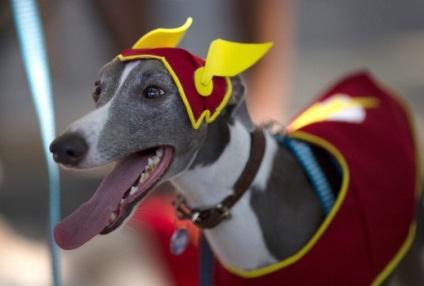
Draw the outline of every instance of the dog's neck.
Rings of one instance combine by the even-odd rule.
[[[217,204],[229,195],[233,193],[233,186],[241,174],[249,158],[249,154],[251,146],[251,141],[249,132],[241,126],[239,122],[235,122],[233,126],[218,124],[213,124],[209,131],[206,141],[202,148],[197,155],[189,170],[179,177],[176,182],[191,207],[200,208],[206,208]]]
[[[272,264],[298,250],[311,236],[311,228],[315,230],[321,219],[319,205],[304,177],[292,180],[288,179],[288,170],[302,172],[287,150],[280,148],[275,140],[267,134],[265,153],[259,169],[249,189],[234,206],[231,210],[232,218],[211,229],[204,230],[204,232],[214,252],[220,261],[226,265],[241,269],[250,270]],[[190,207],[203,209],[211,207],[219,203],[229,195],[234,194],[233,187],[243,171],[249,158],[251,146],[251,134],[238,119],[232,125],[223,120],[213,124],[209,127],[206,141],[189,170],[173,180],[180,193],[186,198]],[[305,202],[311,210],[307,211],[307,215],[315,215],[310,224],[306,222],[305,231],[301,232],[292,231],[293,226],[291,222],[285,222],[283,218],[268,217],[259,205],[272,205],[273,196],[261,196],[275,191],[287,194],[287,201],[277,203],[284,204],[290,204],[290,196],[295,189],[297,198],[307,192]],[[281,231],[286,232],[286,240],[300,241],[276,247],[279,253],[274,253],[274,242]],[[285,178],[287,184],[278,186],[278,190],[273,190],[271,177],[276,175]],[[268,231],[278,226],[277,234],[273,234]],[[288,207],[286,213],[298,212]],[[260,197],[260,203],[253,202],[256,196]],[[268,220],[275,222],[267,226]],[[274,170],[276,166],[280,169]]]
[[[251,137],[249,132],[236,120],[232,126],[219,123],[211,125],[206,141],[189,170],[173,181],[190,206],[197,208],[206,208],[216,205],[228,196],[234,193],[233,186],[243,171],[248,160],[251,146]],[[252,269],[258,267],[257,263],[266,264],[275,262],[275,260],[266,248],[262,237],[262,233],[256,217],[250,206],[250,192],[248,191],[231,210],[232,218],[223,222],[214,228],[203,231],[216,255],[224,264],[244,269]],[[253,184],[255,184],[261,179],[258,175]],[[255,251],[245,251],[253,246]],[[266,152],[271,152],[270,147]]]

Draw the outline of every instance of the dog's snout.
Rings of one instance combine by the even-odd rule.
[[[51,143],[50,147],[50,151],[52,152],[54,160],[59,163],[66,165],[73,166],[77,165],[85,156],[88,150],[88,146],[84,138],[80,134],[76,133],[69,133],[58,137]]]

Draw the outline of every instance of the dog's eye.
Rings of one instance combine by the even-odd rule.
[[[96,81],[95,84],[95,89],[92,95],[92,97],[95,103],[97,103],[99,99],[101,92],[100,81]]]
[[[145,89],[143,94],[145,98],[152,99],[156,98],[166,93],[165,92],[165,91],[160,88],[152,86],[150,86]]]

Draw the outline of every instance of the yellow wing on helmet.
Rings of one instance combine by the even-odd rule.
[[[160,28],[153,30],[149,32],[143,36],[133,45],[132,49],[154,48],[167,47],[176,47],[185,34],[188,29],[191,25],[193,20],[190,16],[183,25],[177,28],[165,29],[167,28]]]

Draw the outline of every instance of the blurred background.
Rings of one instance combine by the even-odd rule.
[[[271,117],[284,122],[343,75],[361,69],[369,69],[379,80],[392,88],[410,104],[417,123],[420,149],[424,150],[424,16],[424,0],[349,1],[331,0],[312,1],[304,0],[231,0],[124,0],[120,1],[96,0],[40,0],[39,4],[43,20],[52,78],[58,132],[64,130],[68,124],[94,108],[91,96],[99,68],[123,50],[129,47],[143,34],[157,27],[178,27],[191,15],[195,21],[180,46],[204,57],[211,41],[217,38],[244,42],[275,41],[275,46],[267,56],[244,75],[249,89],[247,100],[255,121],[259,123]],[[0,0],[0,285],[47,285],[51,283],[47,246],[48,180],[36,118],[24,72],[9,2]],[[135,241],[131,230],[124,229],[120,233],[100,238],[76,251],[62,253],[65,285],[170,285],[169,279],[162,269],[150,246],[152,242],[147,233],[143,238],[142,255],[131,250],[131,245],[140,243]],[[92,195],[108,168],[86,172],[61,171],[62,201],[62,216],[67,215]]]

